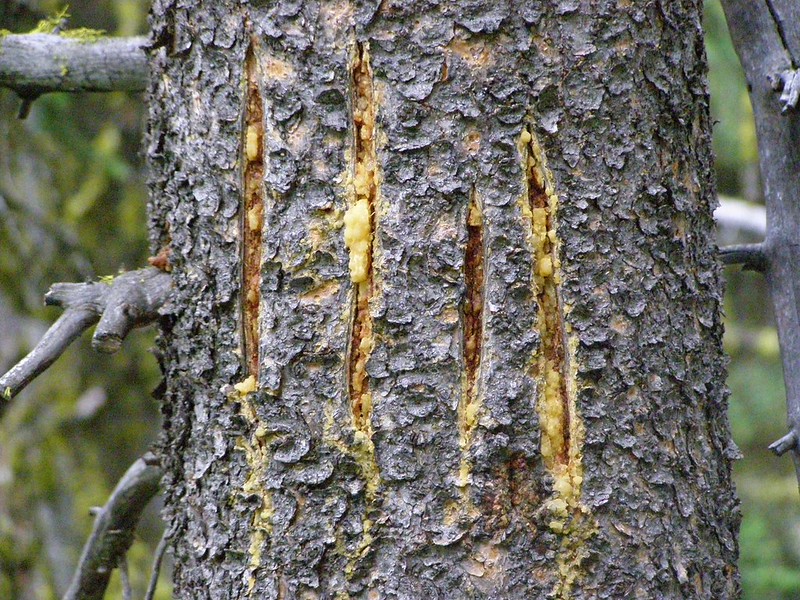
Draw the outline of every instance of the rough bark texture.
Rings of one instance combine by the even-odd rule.
[[[730,479],[730,462],[736,453],[728,432],[719,310],[720,275],[712,244],[710,131],[699,2],[363,2],[309,1],[271,3],[206,2],[190,8],[168,1],[154,3],[149,159],[152,169],[151,223],[154,249],[170,245],[177,301],[164,326],[166,512],[175,526],[175,594],[187,598],[734,598],[739,593],[736,569],[738,510]],[[259,368],[249,374],[241,331],[253,313],[242,286],[243,226],[252,160],[263,163]],[[248,142],[254,72],[264,108],[256,159]]]

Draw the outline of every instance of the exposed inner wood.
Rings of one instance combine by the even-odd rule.
[[[263,546],[272,533],[273,502],[271,490],[264,486],[267,470],[271,461],[270,434],[259,417],[255,399],[252,394],[258,390],[255,376],[251,375],[233,386],[237,395],[232,397],[239,403],[239,413],[249,425],[251,433],[249,437],[242,437],[237,440],[237,448],[243,451],[249,468],[249,473],[241,488],[242,493],[248,498],[261,503],[254,510],[248,552],[248,596],[250,598],[257,582],[257,573],[261,567]]]
[[[355,193],[355,202],[345,214],[345,240],[350,252],[350,275],[355,287],[355,314],[353,319],[348,382],[354,425],[359,432],[371,437],[371,425],[372,401],[366,366],[374,345],[373,334],[373,322],[369,307],[369,302],[374,287],[372,257],[376,199],[377,195],[375,132],[375,108],[372,75],[368,51],[365,45],[358,43],[352,71],[354,95],[354,110],[353,114],[355,145],[355,171],[353,178]]]
[[[157,255],[148,257],[147,262],[154,267],[165,272],[172,272],[172,267],[170,263],[171,250],[169,246],[165,244]]]
[[[263,188],[264,171],[263,156],[263,102],[259,87],[258,65],[251,46],[248,51],[246,62],[246,83],[247,93],[244,117],[243,158],[244,197],[241,215],[241,223],[243,254],[242,322],[243,326],[243,352],[247,373],[258,379],[259,353],[259,317],[264,199]]]
[[[461,452],[468,450],[477,420],[479,406],[478,393],[483,331],[484,271],[483,216],[477,195],[473,189],[469,206],[467,220],[467,241],[464,266],[465,284],[466,289],[463,307],[463,353],[465,368],[465,378],[464,389],[458,410],[460,434]],[[469,465],[463,456],[460,477],[460,485],[466,485]]]
[[[591,533],[591,524],[584,518],[585,509],[580,502],[583,478],[582,463],[583,423],[578,414],[575,397],[575,380],[572,348],[568,339],[569,325],[566,321],[560,289],[562,280],[557,227],[558,196],[555,192],[553,178],[547,167],[545,156],[534,134],[528,128],[521,133],[520,146],[525,166],[527,194],[522,207],[530,223],[530,238],[533,248],[535,263],[533,278],[535,296],[538,307],[537,327],[541,341],[535,364],[535,375],[539,390],[537,402],[541,431],[541,453],[544,464],[553,477],[553,495],[546,505],[554,519],[549,523],[551,530],[569,537],[569,545],[575,543],[577,548],[558,556],[559,560],[570,561],[579,554],[580,540]]]
[[[544,393],[539,397],[546,416],[542,420],[542,456],[550,463],[565,463],[568,457],[569,437],[569,416],[565,366],[565,351],[563,314],[558,287],[561,281],[559,272],[560,264],[555,249],[556,234],[554,220],[557,204],[556,196],[546,192],[543,170],[535,148],[529,139],[527,158],[528,201],[530,209],[536,268],[534,275],[537,303],[539,307],[538,327],[541,338],[541,346],[538,362],[538,377],[544,382]],[[531,138],[530,133],[526,131],[522,137]]]

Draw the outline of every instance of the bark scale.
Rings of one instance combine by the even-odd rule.
[[[151,230],[154,249],[169,245],[177,300],[163,328],[166,514],[175,529],[175,594],[186,598],[540,598],[733,598],[738,595],[737,548],[738,509],[730,478],[735,450],[728,431],[719,309],[721,286],[712,240],[713,187],[700,3],[534,2],[364,2],[201,3],[189,9],[165,0],[153,6],[148,159],[152,170]],[[260,235],[245,234],[256,193]],[[260,262],[260,289],[249,297],[255,256]],[[255,322],[260,342],[257,353],[244,341]],[[253,98],[263,102],[260,128],[254,121]]]

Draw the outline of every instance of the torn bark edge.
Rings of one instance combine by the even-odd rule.
[[[91,344],[96,351],[107,353],[116,352],[131,329],[145,325],[155,320],[169,295],[171,287],[171,278],[169,274],[151,267],[120,274],[107,283],[103,281],[90,283],[55,283],[45,297],[45,304],[62,307],[66,310],[47,331],[31,352],[0,378],[0,415],[9,401],[52,364],[83,331],[98,322]]]
[[[742,265],[743,270],[750,270],[764,273],[768,267],[768,258],[762,243],[736,245],[720,248],[720,258],[723,264],[728,265]]]
[[[161,478],[163,473],[161,467],[153,463],[153,454],[148,454],[134,462],[120,480],[106,503],[97,513],[93,530],[84,547],[71,583],[62,600],[102,600],[114,568],[120,565],[134,538],[134,531],[144,509],[158,491]]]

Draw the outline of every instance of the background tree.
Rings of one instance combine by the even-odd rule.
[[[562,160],[561,167],[558,166],[560,158],[555,157],[551,154],[552,150],[547,147],[547,142],[544,138],[548,138],[548,135],[543,135],[542,139],[545,146],[545,150],[547,151],[548,158],[550,159],[550,163],[553,168],[554,174],[554,181],[557,187],[561,185],[561,181],[559,179],[559,168],[563,169],[562,172],[570,172],[571,167],[564,165]],[[474,241],[474,233],[476,225],[468,226],[468,222],[466,218],[460,219],[455,218],[454,220],[457,221],[457,226],[460,232],[457,237],[460,236],[464,239],[460,241],[467,242],[466,245],[468,248],[469,246],[468,240],[473,239]],[[452,210],[461,210],[462,212],[465,210],[465,206],[463,206],[463,202],[465,201],[464,196],[464,190],[460,190],[456,188],[454,194],[449,192],[448,191],[448,196],[453,196],[456,198],[463,198],[459,201],[453,200],[450,201],[454,203],[460,202],[462,204],[455,205],[449,208]],[[57,277],[52,277],[48,279],[41,284],[37,290],[37,295],[41,293],[46,288],[50,281],[60,279],[74,279],[77,277],[71,277],[59,276]],[[338,239],[337,256],[341,257],[346,256],[343,254],[344,250],[342,243],[341,236],[341,231],[338,234]],[[435,438],[436,428],[429,424],[428,428],[424,431],[428,431],[428,435]],[[334,199],[334,205],[342,209],[345,207],[343,206],[340,207],[337,203],[342,201],[342,196],[340,195]],[[103,412],[112,410],[116,404],[112,406],[107,404],[102,410]],[[34,111],[41,110],[36,107],[39,106],[41,102],[45,101],[49,101],[47,95],[43,100],[38,103],[34,106]],[[467,180],[470,176],[475,178],[474,172],[467,169],[466,171],[467,175]],[[381,84],[380,85],[381,78],[380,80],[381,74],[378,70],[377,79],[378,83],[376,87],[379,88]],[[748,335],[744,335],[739,338],[746,343],[750,336]],[[340,273],[342,281],[346,281],[347,277],[346,276],[346,272]],[[380,128],[381,119],[387,117],[381,117],[381,113],[379,109],[378,113],[379,127]],[[470,285],[474,285],[474,279],[471,284],[466,281],[462,281],[462,284],[466,284],[468,289]],[[502,102],[502,99],[494,98],[493,102],[498,103],[498,104]],[[464,436],[464,429],[463,427],[459,437],[463,440]],[[491,222],[488,218],[484,220],[484,226],[486,226],[486,222],[491,223]],[[477,429],[478,435],[482,434],[481,433],[481,425]],[[575,16],[568,18],[567,17],[566,21],[571,21]],[[436,476],[433,472],[428,477],[432,478]],[[551,524],[547,523],[547,527],[543,529],[551,529],[550,525]],[[478,569],[479,567],[473,564],[471,568]],[[132,264],[141,264],[141,258],[137,263],[136,261]],[[459,453],[460,451],[461,441],[459,441],[458,447]],[[352,460],[357,462],[357,457],[351,457]],[[348,117],[354,116],[350,113],[345,115]],[[463,178],[466,176],[462,175],[456,177],[457,180],[459,177]],[[449,238],[449,242],[453,243],[453,238]],[[542,485],[543,483],[542,481],[536,480],[540,483],[537,485]],[[244,43],[241,39],[237,43],[241,44]],[[32,116],[35,118],[37,113],[35,111]],[[105,272],[110,271],[114,269],[105,269]],[[775,578],[770,581],[776,584]],[[437,97],[438,92],[434,93],[434,97]],[[460,466],[459,467],[459,477],[461,473]],[[745,538],[744,543],[747,544],[747,538]],[[97,497],[102,499],[102,494]],[[195,48],[192,52],[198,52]],[[562,208],[562,211],[566,211],[566,208]],[[777,395],[779,398],[780,391],[779,390]],[[119,467],[116,472],[118,473],[120,472]],[[488,236],[495,234],[484,234]],[[455,292],[454,295],[458,295],[458,292]],[[13,106],[14,110],[16,110],[16,106]],[[378,146],[380,149],[380,139]],[[558,214],[563,216],[563,212]],[[457,245],[461,242],[456,242],[456,247]],[[341,388],[337,391],[341,393]],[[468,414],[464,410],[464,415]],[[785,586],[786,579],[783,580]],[[238,137],[237,139],[237,144],[239,144]],[[93,356],[92,361],[96,360]],[[461,216],[465,217],[467,216],[462,214]],[[123,468],[124,468],[124,465],[119,465]],[[524,102],[517,101],[521,104]],[[413,409],[418,412],[417,408]],[[462,33],[466,33],[465,29]],[[410,86],[413,84],[409,83],[408,85]],[[472,232],[472,236],[468,235]],[[34,296],[38,300],[38,296]],[[745,579],[745,583],[747,583],[747,579]],[[542,130],[539,130],[540,135]],[[479,418],[482,415],[478,414]],[[542,514],[537,516],[542,517]],[[331,235],[337,235],[335,234],[328,234]],[[530,306],[531,310],[534,309]],[[677,40],[673,40],[676,42],[677,44]],[[510,147],[509,150],[513,150]],[[457,208],[458,205],[461,208]],[[443,409],[440,407],[440,411]],[[483,416],[485,420],[485,415],[483,415]],[[425,418],[424,416],[419,418]],[[735,421],[733,425],[736,425]],[[745,529],[745,533],[748,531]],[[567,263],[566,259],[564,262]],[[430,119],[430,114],[428,116]],[[362,147],[362,152],[364,151]],[[473,218],[473,223],[475,220]],[[99,272],[104,272],[102,270]],[[467,370],[469,373],[469,368]],[[554,535],[553,537],[557,539]],[[452,76],[455,77],[455,74]],[[438,435],[441,437],[441,434]],[[474,473],[471,474],[474,476]],[[747,575],[747,572],[744,573]],[[457,38],[455,39],[459,41]],[[180,52],[178,55],[180,56]],[[383,76],[385,77],[385,73]],[[520,184],[518,181],[518,185]],[[562,193],[561,191],[558,193]],[[242,436],[243,438],[246,436]],[[539,467],[541,468],[541,464]],[[487,326],[491,327],[490,325]],[[713,59],[713,53],[712,56]],[[458,60],[458,58],[455,59]],[[466,195],[469,196],[469,194]],[[483,258],[486,259],[486,257]],[[772,420],[775,421],[775,419]],[[380,447],[380,445],[377,446]],[[241,47],[240,50],[241,52]],[[374,58],[373,61],[374,63]],[[553,109],[556,110],[558,109]],[[473,245],[474,247],[474,242]],[[619,334],[614,334],[617,335]],[[602,342],[597,342],[600,343]],[[467,407],[462,407],[465,408]],[[535,416],[534,419],[535,421]],[[790,486],[793,487],[795,486]]]

